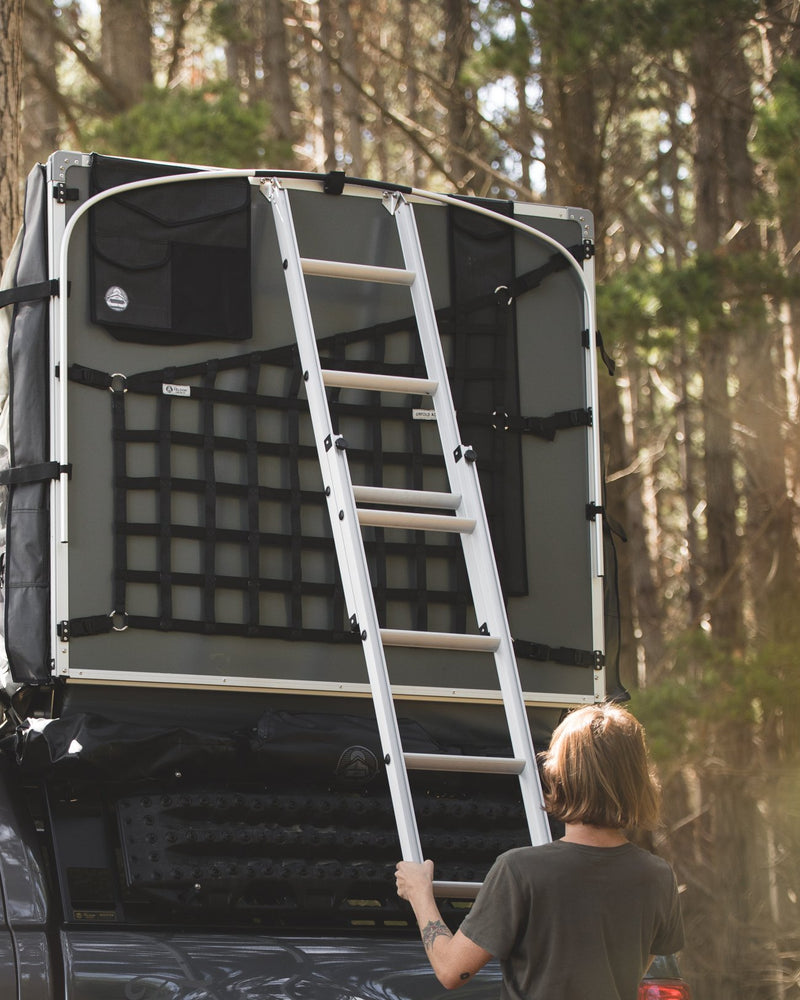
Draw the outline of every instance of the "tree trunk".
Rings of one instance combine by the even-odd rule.
[[[453,95],[447,118],[448,137],[451,149],[448,159],[450,164],[450,174],[460,188],[468,182],[472,164],[457,150],[466,147],[469,128],[467,104],[462,91],[461,76],[464,61],[472,43],[471,6],[469,0],[444,0],[444,31],[445,37],[442,60],[442,78]]]
[[[44,162],[58,147],[60,131],[59,124],[59,107],[54,96],[59,92],[56,72],[57,58],[54,33],[42,29],[42,24],[54,17],[52,0],[43,5],[40,0],[27,0],[28,8],[34,5],[41,10],[41,20],[33,20],[26,16],[23,23],[23,46],[25,63],[27,68],[22,85],[22,173],[26,173],[38,162]]]
[[[337,20],[340,36],[339,52],[345,77],[342,82],[342,98],[347,140],[347,152],[350,158],[349,170],[356,176],[363,176],[365,171],[362,135],[362,118],[359,92],[350,80],[359,80],[363,77],[360,65],[358,34],[354,25],[349,0],[338,0],[337,9]]]
[[[695,409],[689,402],[689,379],[694,366],[690,365],[687,347],[688,334],[685,329],[679,332],[678,340],[677,375],[678,393],[680,400],[676,408],[676,416],[678,432],[678,457],[685,512],[684,534],[686,547],[685,560],[686,615],[684,621],[692,629],[699,627],[703,610],[703,600],[700,582],[701,551],[696,516],[698,505],[698,479],[697,460],[693,444],[695,424]]]
[[[630,595],[632,624],[637,647],[636,668],[637,685],[643,687],[647,685],[647,670],[659,666],[664,656],[663,613],[655,565],[656,553],[654,544],[648,544],[648,513],[645,501],[645,483],[650,471],[650,462],[640,449],[638,402],[642,387],[642,376],[635,356],[630,356],[618,383],[622,420],[622,429],[624,445],[623,467],[627,472],[620,484],[624,500],[624,524],[628,540],[626,548],[630,566],[631,590]]]
[[[405,103],[407,116],[413,120],[417,112],[420,98],[419,74],[413,61],[409,60],[405,75],[406,97]],[[414,36],[415,0],[402,0],[401,8],[402,12],[402,51],[411,54]],[[406,153],[408,177],[412,186],[422,185],[424,176],[423,160],[417,147],[412,144],[407,144]]]
[[[721,312],[715,321],[709,322],[700,330],[699,349],[704,389],[702,403],[705,443],[704,464],[706,487],[707,556],[706,560],[708,607],[712,630],[718,640],[732,650],[741,649],[744,638],[742,611],[743,597],[739,539],[737,533],[738,494],[734,477],[731,402],[729,394],[731,339],[731,327]],[[695,107],[696,139],[695,163],[697,245],[700,254],[714,255],[726,230],[722,214],[724,163],[722,159],[722,97],[719,92],[720,69],[730,57],[729,38],[720,39],[720,33],[704,32],[698,35],[692,54],[691,71],[696,98]]]
[[[20,121],[23,0],[4,0],[0,7],[0,273],[10,252],[21,218],[20,151]]]
[[[541,42],[542,84],[544,112],[552,127],[544,138],[546,169],[546,200],[553,204],[566,204],[589,208],[594,214],[597,237],[598,272],[601,276],[605,273],[603,251],[605,228],[605,209],[603,193],[603,161],[597,125],[598,109],[594,68],[588,62],[577,57],[570,47],[570,29],[574,18],[581,18],[585,0],[555,0],[544,7],[537,23]],[[539,10],[534,6],[534,17]]]
[[[291,144],[294,137],[294,126],[293,121],[294,103],[291,87],[290,62],[287,33],[285,29],[283,0],[266,0],[266,15],[264,57],[267,82],[267,94],[270,105],[272,127],[276,138],[282,143]]]
[[[153,83],[151,32],[151,22],[148,0],[101,0],[102,56],[104,71],[115,79],[124,96],[125,108],[132,106],[140,100],[146,88]]]
[[[321,42],[321,51],[317,54],[319,98],[319,116],[324,162],[324,168],[329,171],[337,168],[337,144],[333,73],[333,65],[329,57],[334,45],[330,0],[318,0],[319,33]]]

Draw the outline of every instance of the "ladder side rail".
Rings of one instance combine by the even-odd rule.
[[[400,839],[401,853],[405,860],[422,862],[422,851],[380,632],[345,451],[336,446],[327,404],[310,308],[287,191],[274,182],[267,182],[262,189],[272,206],[304,375],[309,407],[320,464],[324,476],[329,515],[350,615],[355,616],[362,639],[388,781]]]
[[[432,397],[452,492],[462,495],[462,512],[477,522],[472,533],[460,535],[479,622],[486,622],[489,634],[501,638],[495,657],[499,684],[505,708],[514,755],[530,762],[519,777],[532,844],[548,843],[552,837],[543,804],[543,794],[513,646],[475,463],[465,460],[466,448],[462,445],[421,248],[412,206],[399,196],[391,195],[395,200],[394,211],[406,266],[418,275],[411,288],[428,375],[439,381],[437,391]],[[460,460],[455,457],[455,448],[460,448]]]

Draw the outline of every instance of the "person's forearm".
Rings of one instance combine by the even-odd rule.
[[[446,989],[454,989],[463,985],[471,976],[470,972],[456,968],[452,961],[453,934],[444,922],[434,898],[430,896],[412,904],[419,928],[422,941],[432,969],[438,980]]]
[[[434,973],[441,984],[449,990],[463,985],[488,961],[491,955],[464,936],[459,930],[454,936],[442,919],[433,891],[433,866],[431,861],[420,865],[412,863],[400,862],[397,871],[398,893],[410,903],[417,921],[425,951]]]

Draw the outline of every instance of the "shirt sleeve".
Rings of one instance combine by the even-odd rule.
[[[651,947],[651,954],[668,955],[680,951],[684,945],[684,931],[680,899],[675,877],[673,872],[671,882],[671,892],[666,910],[666,918],[658,929]]]
[[[519,881],[512,873],[506,855],[501,855],[491,868],[470,911],[460,926],[461,932],[472,941],[501,961],[509,957],[519,933],[520,915],[523,911]]]

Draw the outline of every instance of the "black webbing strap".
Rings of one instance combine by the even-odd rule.
[[[292,369],[289,387],[289,397],[296,403],[287,413],[288,436],[290,445],[288,467],[290,502],[290,511],[291,579],[290,620],[293,628],[300,630],[303,624],[303,550],[304,544],[302,518],[302,507],[304,496],[301,486],[299,461],[296,459],[300,452],[300,414],[298,404],[301,385],[303,380],[298,349],[296,363]],[[343,601],[342,602],[340,620],[344,620]]]
[[[343,582],[339,573],[334,573],[336,583],[333,601],[333,621],[344,620],[347,616],[347,610]],[[339,434],[339,416],[341,408],[339,402],[341,391],[340,387],[331,387],[326,390],[331,423],[334,433]],[[334,365],[328,365],[327,358],[325,362],[326,367],[336,367],[335,359],[344,357],[346,341],[342,337],[334,336],[331,345],[334,357]],[[350,634],[360,637],[360,630],[353,616],[350,621]],[[352,462],[356,453],[348,449],[348,462]],[[348,364],[348,368],[355,371],[359,370],[358,366]]]
[[[166,632],[172,628],[172,588],[171,501],[173,485],[172,480],[170,436],[172,397],[162,391],[159,395],[157,406],[157,426],[158,430],[157,461],[158,475],[155,489],[157,497],[157,513],[159,525],[159,533],[157,545],[159,627]],[[176,379],[174,368],[164,369],[163,383],[173,384]],[[206,484],[201,484],[204,493]]]
[[[105,614],[72,619],[59,623],[58,629],[59,638],[63,641],[133,628],[166,631],[171,630],[199,634],[208,633],[207,623],[186,619],[172,619],[167,629],[160,617],[133,615],[124,615],[124,626],[115,626],[113,617]],[[256,626],[229,622],[215,622],[212,632],[217,635],[265,638],[278,638],[288,640],[307,639],[332,642],[360,642],[359,636],[344,630],[307,629],[301,631],[292,627],[260,624]]]
[[[359,637],[343,630],[314,629],[306,628],[300,630],[290,626],[269,625],[265,624],[253,625],[219,621],[214,624],[213,634],[223,636],[237,636],[249,638],[276,638],[293,641],[302,640],[337,642],[360,642]],[[184,633],[205,634],[208,630],[205,623],[189,619],[171,619],[169,628],[165,629],[161,619],[147,616],[130,615],[125,619],[128,627],[135,628],[179,631]]]
[[[114,620],[112,615],[95,615],[60,622],[58,626],[58,635],[60,640],[66,642],[70,639],[109,633],[114,629]]]
[[[213,624],[216,620],[215,598],[216,544],[216,483],[214,443],[214,409],[212,401],[205,399],[202,404],[201,416],[203,441],[202,456],[205,484],[203,514],[204,537],[202,547],[203,582],[202,595],[203,619],[208,631],[213,631]],[[217,373],[217,366],[214,361],[210,361],[203,376],[203,384],[208,389],[213,389]]]
[[[614,361],[607,352],[604,343],[600,329],[596,330],[595,338],[596,345],[603,361],[610,376],[614,375],[616,366]]]
[[[41,482],[59,478],[62,473],[71,474],[71,465],[62,465],[54,462],[39,463],[23,466],[10,467],[0,471],[0,486],[7,486]]]
[[[109,390],[112,388],[112,377],[109,373],[90,368],[86,366],[75,364],[71,364],[68,370],[68,377],[70,381],[93,388]]]
[[[127,569],[127,541],[122,529],[127,522],[127,491],[124,484],[127,479],[127,469],[125,395],[123,383],[117,380],[111,393],[112,450],[113,528],[113,565],[112,610],[120,613],[124,611],[126,604],[125,573]],[[82,377],[78,380],[83,384],[94,386],[99,384],[100,380],[94,377],[103,374],[94,372],[90,378]],[[70,367],[70,378],[76,365]],[[82,376],[88,375],[88,370],[84,370]],[[107,388],[111,387],[110,378]]]
[[[247,485],[247,547],[248,585],[246,599],[246,624],[250,634],[254,634],[260,623],[260,601],[258,583],[260,568],[258,468],[259,458],[257,444],[257,407],[251,402],[245,408],[246,479]],[[251,358],[248,362],[246,384],[247,394],[256,394],[258,388],[260,369],[259,360]]]
[[[603,665],[604,659],[602,652],[598,650],[591,651],[565,647],[551,647],[545,644],[516,639],[513,642],[515,654],[519,657],[544,662],[554,662],[559,664],[592,669],[597,669]]]
[[[458,412],[459,423],[465,425],[490,426],[495,430],[533,435],[548,441],[554,441],[557,431],[580,427],[591,427],[593,422],[592,408],[578,408],[570,410],[558,411],[546,417],[526,417],[511,415],[503,411],[495,411],[491,414],[468,412]]]
[[[386,532],[380,528],[374,528],[375,550],[371,575],[375,585],[377,615],[381,621],[388,621],[387,594],[388,583],[386,569]],[[372,469],[370,483],[384,483],[383,430],[382,420],[369,421],[369,431],[372,447],[371,465]],[[371,343],[372,363],[377,367],[382,366],[385,360],[386,337],[376,336]]]
[[[417,630],[424,631],[428,629],[428,565],[429,551],[425,543],[425,538],[423,532],[414,532],[412,538],[412,555],[414,578],[417,590],[413,606],[414,623]],[[423,421],[412,421],[410,429],[410,469],[412,489],[420,491],[424,489],[425,482],[424,478],[425,466],[423,458]],[[414,337],[414,364],[419,366],[421,371],[425,371],[421,343],[417,337]]]
[[[570,266],[568,258],[562,253],[554,252],[543,265],[515,278],[510,289],[510,295],[516,298],[538,287],[549,277],[566,269]],[[575,257],[576,248],[572,247],[568,251]]]
[[[50,298],[59,294],[59,279],[55,278],[2,290],[0,292],[0,308],[13,304]]]

